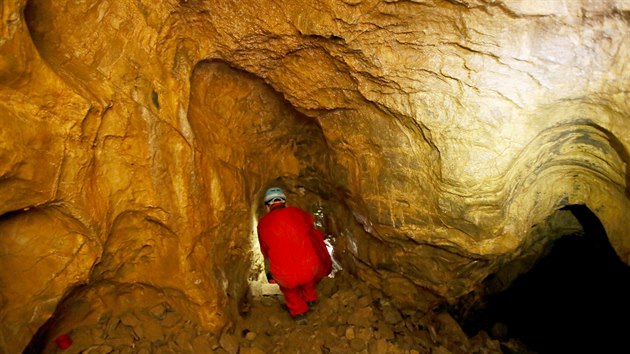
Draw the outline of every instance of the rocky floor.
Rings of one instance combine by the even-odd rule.
[[[112,353],[147,354],[159,353],[224,354],[260,354],[264,353],[319,354],[352,353],[373,354],[417,354],[528,353],[512,341],[502,342],[493,339],[483,330],[471,338],[464,333],[458,323],[446,312],[434,313],[422,315],[413,311],[399,312],[379,290],[369,288],[366,284],[343,272],[338,272],[334,278],[326,278],[318,285],[319,303],[309,312],[305,324],[296,323],[282,307],[283,299],[279,293],[252,298],[244,307],[242,317],[234,327],[219,336],[212,335],[185,318],[162,296],[144,297],[163,300],[120,311],[115,302],[130,302],[126,297],[104,305],[111,310],[96,315],[91,310],[76,318],[95,318],[90,321],[71,321],[74,325],[64,332],[71,341],[67,343],[51,341],[39,342],[43,348],[34,345],[23,353],[104,354]],[[127,293],[141,292],[146,295],[149,289],[136,286],[128,289]],[[55,334],[52,338],[63,339]],[[75,308],[73,314],[81,312]]]
[[[306,324],[297,324],[282,307],[283,300],[281,295],[263,296],[252,301],[247,312],[233,334],[223,334],[215,352],[232,354],[295,353],[312,354],[357,353],[377,354],[386,353],[403,353],[407,354],[422,353],[502,353],[502,344],[490,338],[484,331],[472,338],[468,337],[452,317],[445,313],[422,316],[415,312],[399,313],[378,290],[370,289],[363,283],[343,273],[338,273],[335,278],[326,278],[318,286],[320,301],[308,315]],[[503,344],[503,350],[507,349],[510,344]]]

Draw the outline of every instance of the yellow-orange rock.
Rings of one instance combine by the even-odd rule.
[[[178,312],[191,318],[199,328],[217,332],[234,321],[252,273],[255,220],[261,212],[260,197],[265,188],[277,184],[287,189],[291,202],[313,211],[324,209],[327,232],[337,237],[336,251],[346,268],[391,295],[399,306],[427,310],[444,301],[454,302],[508,260],[534,253],[532,230],[564,205],[585,204],[600,218],[619,257],[630,264],[630,191],[630,93],[630,1],[561,0],[533,2],[519,0],[333,1],[110,1],[85,2],[18,0],[2,4],[0,37],[0,345],[6,353],[21,352],[63,299],[63,311],[76,310],[74,323],[92,323],[102,317],[86,310],[105,311],[95,295],[120,296],[129,289],[133,301],[116,305],[133,307],[161,296],[173,296]],[[57,317],[51,336],[74,325]],[[77,293],[89,294],[87,303],[71,297]]]

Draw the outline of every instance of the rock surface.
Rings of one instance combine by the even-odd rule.
[[[283,298],[279,294],[252,299],[247,311],[241,314],[235,326],[227,328],[221,333],[211,333],[187,320],[189,315],[181,312],[176,299],[143,286],[124,286],[125,295],[111,297],[112,284],[98,287],[98,297],[104,299],[101,316],[75,309],[72,318],[67,318],[55,325],[69,328],[64,332],[55,332],[54,339],[63,334],[71,337],[72,343],[63,353],[192,353],[248,354],[265,353],[363,353],[370,354],[393,353],[408,354],[431,353],[501,353],[501,345],[525,351],[521,344],[513,341],[503,343],[489,338],[488,333],[482,332],[469,339],[452,317],[445,313],[422,314],[414,311],[401,312],[395,309],[383,293],[370,287],[341,271],[335,278],[325,278],[318,287],[320,300],[309,312],[305,323],[298,323],[282,308]],[[51,340],[41,352],[57,352],[57,344]],[[88,303],[96,293],[89,291],[81,294]],[[107,300],[126,302],[128,306],[117,306]],[[136,301],[141,293],[143,302]]]
[[[335,252],[344,269],[390,298],[393,309],[427,314],[445,303],[454,303],[507,263],[538,258],[557,230],[570,228],[576,223],[552,216],[564,205],[586,204],[600,219],[617,254],[626,264],[630,263],[630,169],[630,23],[630,0],[560,0],[532,2],[519,0],[325,1],[94,1],[90,2],[15,0],[2,4],[0,40],[0,347],[8,353],[21,352],[38,332],[57,335],[60,310],[105,312],[96,295],[87,303],[76,294],[104,294],[114,300],[135,286],[176,299],[178,312],[203,332],[216,334],[234,326],[247,296],[248,281],[261,273],[253,226],[262,209],[259,200],[265,188],[276,184],[286,189],[291,203],[321,214],[322,227],[335,238]],[[387,346],[356,333],[346,344],[359,351]],[[234,339],[219,337],[233,351]],[[129,304],[115,303],[121,314]],[[133,316],[124,318],[133,328]]]

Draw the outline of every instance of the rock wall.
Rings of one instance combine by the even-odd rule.
[[[268,2],[264,1],[98,1],[88,2],[11,0],[2,4],[0,35],[0,285],[0,346],[8,352],[20,352],[72,289],[128,288],[132,283],[158,290],[130,294],[149,303],[165,289],[183,299],[176,303],[202,327],[217,332],[234,321],[250,275],[252,230],[260,211],[259,198],[265,188],[276,183],[286,188],[294,205],[326,210],[327,231],[337,237],[336,252],[348,270],[392,296],[398,305],[428,311],[443,301],[454,302],[507,262],[534,254],[531,229],[564,205],[585,204],[601,219],[620,258],[630,264],[627,214],[630,209],[630,124],[630,1],[555,0],[542,2],[473,0]],[[72,326],[59,320],[56,327]]]

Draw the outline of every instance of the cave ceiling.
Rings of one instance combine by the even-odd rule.
[[[630,264],[630,170],[630,0],[589,1],[569,0],[531,2],[518,0],[328,1],[38,1],[15,0],[2,3],[0,35],[0,265],[1,345],[22,349],[70,289],[88,284],[88,294],[111,291],[111,284],[141,284],[180,299],[206,328],[219,328],[233,317],[235,304],[247,287],[253,222],[260,213],[260,193],[275,183],[287,189],[291,201],[309,210],[325,210],[327,231],[337,237],[336,251],[347,269],[392,296],[399,306],[428,310],[438,303],[455,301],[508,261],[530,254],[547,235],[530,231],[563,206],[584,203],[597,215],[620,259]]]

